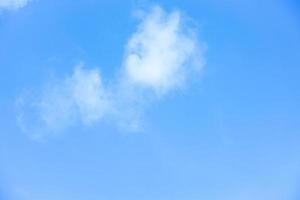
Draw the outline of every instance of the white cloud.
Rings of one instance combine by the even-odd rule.
[[[31,0],[0,0],[0,9],[2,8],[11,10],[15,10],[23,7]]]
[[[108,94],[103,86],[101,76],[98,70],[92,70],[84,69],[82,65],[80,65],[75,67],[73,74],[63,80],[57,81],[56,83],[52,83],[45,86],[42,93],[37,95],[23,95],[18,101],[19,114],[18,119],[23,131],[30,133],[35,138],[40,137],[45,133],[49,132],[52,134],[58,133],[78,122],[85,124],[90,124],[101,119],[106,114],[110,112],[111,105],[108,98]]]
[[[66,78],[55,83],[48,84],[43,90],[42,94],[35,96],[29,94],[30,98],[20,98],[19,105],[19,123],[25,132],[32,132],[31,135],[38,137],[46,132],[57,133],[67,128],[79,124],[90,125],[98,122],[104,119],[110,119],[121,127],[135,131],[140,129],[141,116],[146,108],[155,100],[173,90],[175,90],[185,85],[188,80],[194,72],[198,72],[202,67],[202,60],[201,49],[196,38],[195,32],[186,24],[182,14],[178,11],[167,13],[159,7],[155,7],[148,12],[142,13],[141,22],[136,31],[130,38],[127,44],[125,55],[120,75],[115,80],[109,81],[115,85],[104,85],[102,81],[100,71],[96,69],[86,69],[81,65],[75,67],[73,74]]]
[[[162,94],[182,86],[186,81],[188,74],[202,68],[202,61],[200,52],[200,48],[193,30],[185,25],[182,14],[178,11],[167,13],[159,7],[154,7],[149,13],[143,14],[141,18],[142,20],[136,31],[130,39],[127,45],[127,51],[124,63],[125,72],[128,81],[137,86],[151,89],[158,94]]]
[[[99,70],[85,70],[78,66],[75,70],[73,75],[70,80],[66,81],[68,82],[74,103],[77,107],[83,122],[87,123],[91,123],[100,119],[110,108],[110,102],[108,97],[108,93],[103,86]]]

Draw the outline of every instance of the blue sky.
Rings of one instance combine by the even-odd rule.
[[[7,200],[251,200],[298,200],[300,196],[300,92],[299,88],[300,82],[300,4],[295,0],[250,1],[224,0],[183,1],[117,0],[106,1],[86,0],[30,0],[0,0],[0,199]]]

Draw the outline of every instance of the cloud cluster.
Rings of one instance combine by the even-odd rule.
[[[0,0],[0,10],[1,8],[11,10],[16,10],[25,6],[30,0]]]
[[[73,74],[60,81],[45,88],[42,93],[30,100],[30,106],[23,100],[27,98],[21,98],[20,108],[27,107],[30,111],[24,111],[24,109],[20,109],[19,120],[24,130],[31,132],[33,129],[27,126],[33,122],[27,115],[35,113],[34,121],[40,126],[33,125],[33,127],[42,127],[37,129],[51,130],[51,132],[58,132],[79,122],[86,125],[92,124],[100,121],[104,119],[111,119],[119,125],[134,130],[138,129],[140,116],[147,105],[154,100],[158,99],[179,88],[186,84],[192,74],[199,71],[202,67],[203,63],[201,52],[201,48],[197,40],[194,30],[185,23],[185,19],[179,11],[168,13],[159,7],[154,7],[147,12],[143,12],[140,16],[140,22],[135,33],[130,37],[126,46],[125,56],[116,80],[110,81],[115,84],[103,84],[99,69],[87,69],[82,64],[75,67]],[[39,134],[37,130],[34,134]]]

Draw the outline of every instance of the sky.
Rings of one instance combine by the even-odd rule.
[[[100,1],[91,0],[0,0],[0,200],[254,200],[300,200],[300,194],[300,27],[300,3],[295,0],[204,0],[200,1],[192,0],[121,0]]]

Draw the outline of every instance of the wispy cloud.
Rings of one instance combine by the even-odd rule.
[[[16,10],[23,7],[30,1],[32,0],[0,0],[0,9],[3,8],[1,9]]]
[[[161,8],[157,6],[146,12],[140,12],[140,22],[135,33],[130,37],[126,47],[123,63],[119,70],[116,80],[109,81],[115,84],[108,85],[102,82],[101,74],[99,69],[87,69],[82,65],[76,66],[73,73],[57,83],[53,83],[43,89],[43,92],[34,97],[29,95],[31,97],[29,101],[22,97],[19,102],[19,121],[24,130],[31,133],[34,127],[42,127],[35,130],[35,135],[40,135],[39,131],[59,132],[78,123],[89,125],[96,123],[104,119],[109,119],[117,124],[135,131],[140,127],[139,121],[144,109],[156,100],[181,87],[186,84],[194,72],[199,72],[203,65],[203,61],[201,52],[202,48],[198,43],[195,31],[185,23],[185,19],[179,11],[168,13]],[[33,113],[35,113],[34,120],[32,120]],[[37,122],[38,126],[33,123]]]
[[[18,120],[24,132],[27,132],[36,138],[49,133],[56,134],[77,123],[88,125],[100,120],[104,116],[108,113],[112,112],[108,94],[103,85],[100,72],[96,69],[85,69],[82,63],[81,65],[76,66],[73,73],[69,76],[65,77],[65,79],[54,82],[43,87],[42,92],[34,95],[32,94],[26,95],[26,94],[20,97],[17,102],[18,114]]]

